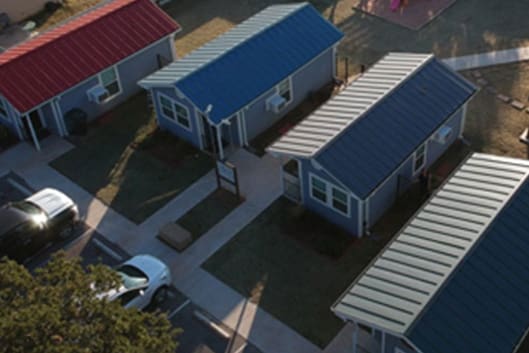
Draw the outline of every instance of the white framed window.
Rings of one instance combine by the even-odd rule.
[[[413,174],[415,175],[422,170],[426,162],[426,142],[425,142],[416,150],[414,154],[413,165]]]
[[[312,198],[343,215],[349,217],[350,207],[350,199],[347,192],[324,180],[310,173],[310,194]]]
[[[1,118],[5,120],[9,120],[9,117],[7,109],[7,105],[4,100],[0,97],[0,118]]]
[[[104,99],[105,102],[120,94],[121,92],[121,87],[118,76],[117,71],[114,66],[102,71],[99,75],[99,79],[101,86],[105,88],[108,93]]]
[[[290,78],[287,78],[279,83],[277,86],[277,92],[280,96],[284,98],[286,102],[285,105],[289,104],[292,100],[293,99],[292,90],[292,82]]]
[[[188,109],[184,106],[176,102],[170,98],[162,94],[158,94],[161,114],[166,118],[175,122],[186,129],[191,131],[191,123]]]
[[[322,180],[314,176],[311,179],[311,196],[316,199],[326,204],[327,204],[327,184]]]

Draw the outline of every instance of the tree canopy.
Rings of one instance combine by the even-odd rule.
[[[165,313],[157,312],[143,312],[136,309],[125,309],[118,301],[111,302],[97,298],[95,293],[114,288],[120,284],[120,277],[109,268],[103,265],[88,266],[86,270],[82,267],[79,258],[69,259],[62,253],[57,253],[45,266],[37,269],[33,275],[25,267],[5,258],[0,261],[0,353],[78,353],[143,353],[148,352],[165,353],[174,352],[177,346],[176,337],[181,331],[172,327]]]

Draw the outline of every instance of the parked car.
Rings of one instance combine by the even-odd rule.
[[[12,259],[22,263],[51,242],[61,238],[65,238],[71,235],[78,220],[78,209],[75,203],[63,193],[54,189],[46,188],[21,201],[8,203],[0,208],[0,257],[7,256]]]
[[[169,268],[160,260],[150,255],[138,255],[133,257],[117,267],[116,270],[122,279],[122,285],[117,289],[113,289],[97,296],[111,301],[118,300],[127,308],[135,307],[133,308],[143,309],[152,303],[158,304],[162,302],[166,299],[171,281],[171,274]]]

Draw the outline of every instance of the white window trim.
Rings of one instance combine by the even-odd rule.
[[[8,105],[6,100],[1,97],[0,98],[0,104],[1,104],[3,109],[6,111],[6,115],[4,117],[4,115],[0,113],[0,118],[8,122],[12,121],[11,120],[10,118]]]
[[[351,202],[349,193],[345,190],[323,179],[312,173],[309,173],[309,193],[312,199],[332,210],[344,216],[350,218],[351,206]],[[347,197],[347,203],[346,201],[347,209],[347,213],[344,212],[338,209],[333,207],[332,203],[333,199],[332,190],[335,189],[344,193]],[[326,198],[327,202],[322,201],[313,195],[312,188],[313,183],[312,180],[315,179],[325,184]]]
[[[285,79],[281,80],[276,86],[276,92],[279,96],[280,92],[280,84],[284,82],[284,81],[288,81],[290,93],[290,98],[287,102],[286,100],[285,106],[280,110],[283,110],[292,102],[294,97],[294,93],[292,81],[292,77],[290,76]]]
[[[412,166],[412,176],[416,176],[421,173],[425,166],[427,161],[428,141],[426,141],[418,147],[415,151],[413,155]],[[422,165],[419,168],[415,169],[415,166],[417,158],[417,153],[422,146],[424,146],[424,151],[423,156],[424,156]]]
[[[168,120],[182,128],[190,132],[192,132],[192,126],[191,115],[189,109],[184,105],[180,103],[179,103],[170,97],[158,91],[157,96],[157,101],[159,109],[160,115],[164,117],[167,121]],[[175,119],[172,118],[165,115],[162,108],[161,97],[163,97],[168,100],[172,102],[173,106],[177,105],[182,108],[187,112],[187,116],[189,121],[189,127],[186,126],[180,123],[177,118],[177,113],[173,108],[173,111],[175,115]]]
[[[116,75],[116,79],[118,86],[118,92],[105,98],[102,102],[102,103],[106,103],[112,100],[118,96],[123,92],[122,88],[120,75],[118,70],[117,65],[113,65],[109,67],[108,67],[103,70],[100,71],[97,76],[98,77],[98,81],[101,86],[101,87],[105,88],[105,87],[102,80],[102,73],[111,69],[111,68],[115,70],[114,71]]]

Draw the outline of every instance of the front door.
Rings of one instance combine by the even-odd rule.
[[[28,138],[32,138],[31,129],[29,123],[30,121],[36,136],[39,140],[47,136],[47,132],[42,123],[41,117],[38,109],[29,113],[27,118],[22,118],[24,127],[25,133]]]
[[[214,153],[216,152],[216,135],[213,130],[208,121],[204,115],[200,114],[201,117],[203,134],[202,137],[204,149],[209,152]]]

